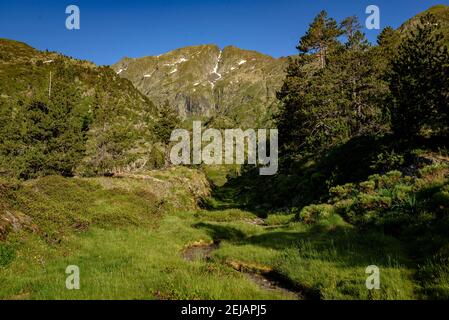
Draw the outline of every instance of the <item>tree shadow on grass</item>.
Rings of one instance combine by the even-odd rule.
[[[405,256],[405,250],[398,240],[380,233],[372,231],[362,231],[347,227],[335,227],[330,229],[320,226],[311,226],[307,231],[274,230],[251,236],[248,236],[243,232],[234,227],[205,223],[197,223],[194,227],[206,230],[215,241],[227,241],[236,246],[253,245],[280,251],[290,249],[300,250],[299,254],[310,258],[337,262],[343,266],[360,266],[365,267],[374,264],[380,267],[390,267],[396,264],[411,266],[412,262]]]
[[[222,186],[217,186],[213,185],[212,188],[211,196],[202,202],[201,207],[209,211],[215,212],[232,209],[237,209],[244,210],[250,212],[254,214],[260,218],[267,218],[267,212],[266,208],[261,208],[257,209],[256,207],[248,205],[245,190],[249,190],[253,187],[249,185],[242,185],[239,183],[235,184],[235,180],[231,180],[232,182],[229,181]]]
[[[245,234],[241,231],[236,228],[225,226],[207,223],[198,223],[194,224],[194,228],[203,229],[212,237],[214,241],[218,241],[225,240],[233,242],[237,242],[245,238]]]
[[[215,189],[213,193],[214,197],[228,203],[233,203],[250,211],[254,211],[260,216],[259,208],[265,211],[293,206],[298,207],[304,206],[314,202],[325,202],[329,196],[329,187],[366,181],[372,174],[383,174],[389,171],[398,170],[407,173],[426,164],[424,160],[415,154],[414,150],[421,149],[427,152],[444,153],[449,149],[449,139],[445,137],[419,138],[401,141],[392,135],[386,135],[382,137],[368,136],[356,137],[345,143],[334,148],[328,152],[318,156],[301,158],[297,160],[290,160],[280,159],[280,166],[278,174],[273,176],[260,176],[258,169],[251,166],[242,167],[241,174],[230,178],[224,185]]]

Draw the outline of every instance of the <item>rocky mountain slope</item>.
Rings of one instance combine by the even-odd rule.
[[[265,124],[270,114],[277,108],[276,93],[284,80],[287,58],[275,59],[257,52],[244,50],[231,46],[226,47],[222,50],[214,44],[181,48],[159,56],[150,56],[142,58],[125,58],[111,67],[122,77],[128,79],[144,94],[156,103],[161,104],[168,100],[177,110],[183,118],[195,117],[211,119],[216,126],[225,126],[237,124],[244,126],[256,126]]]

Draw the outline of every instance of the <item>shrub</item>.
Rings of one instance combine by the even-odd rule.
[[[357,190],[354,184],[350,183],[351,184],[346,184],[342,186],[337,186],[330,189],[330,195],[333,200],[334,201],[338,201],[353,196],[357,193]]]
[[[370,195],[362,193],[358,196],[356,204],[359,210],[375,210],[377,211],[391,208],[392,204],[392,199],[389,197],[382,196],[376,195]]]
[[[3,267],[7,266],[15,257],[15,250],[10,245],[2,244],[0,242],[0,268]]]
[[[332,205],[326,204],[321,204],[317,205],[311,205],[304,208],[301,211],[296,217],[296,219],[301,221],[305,223],[314,223],[319,221],[325,219],[329,218],[334,212],[334,208]]]
[[[378,154],[376,159],[372,162],[371,168],[375,170],[383,171],[391,168],[395,168],[404,164],[405,162],[404,156],[401,154],[396,153],[393,149],[391,152],[385,152]]]

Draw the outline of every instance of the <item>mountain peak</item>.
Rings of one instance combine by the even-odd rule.
[[[276,103],[275,93],[281,86],[285,73],[286,59],[277,59],[255,51],[241,49],[234,46],[227,46],[222,50],[215,44],[202,45],[179,48],[158,56],[150,56],[134,59],[123,59],[111,67],[121,76],[128,79],[144,94],[154,101],[160,104],[167,100],[178,109],[180,115],[185,118],[195,116],[212,118],[219,114],[234,119],[236,110],[240,113],[250,109],[258,108],[251,117],[251,121],[258,117],[264,117],[267,110]]]

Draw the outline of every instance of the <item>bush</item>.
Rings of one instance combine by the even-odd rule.
[[[354,184],[350,183],[342,186],[337,186],[330,189],[330,195],[332,200],[335,201],[339,201],[353,196],[357,193],[357,189],[356,189]]]
[[[6,266],[14,260],[15,256],[15,252],[14,248],[9,245],[4,244],[0,244],[0,267],[4,267]]]
[[[315,223],[321,220],[323,220],[329,218],[334,212],[334,208],[332,205],[324,204],[321,204],[317,205],[311,205],[306,207],[302,209],[300,213],[295,217],[296,219],[305,223]]]
[[[379,228],[390,234],[399,235],[403,231],[413,227],[418,229],[423,225],[427,230],[429,225],[438,225],[438,220],[449,216],[449,167],[442,165],[437,166],[433,165],[422,169],[419,177],[404,176],[398,171],[392,171],[382,175],[378,174],[370,176],[368,181],[357,183],[351,183],[330,188],[330,201],[326,204],[317,204],[306,207],[296,214],[297,219],[307,223],[314,223],[335,213],[341,216],[348,222],[355,225]]]
[[[405,162],[404,155],[396,153],[393,149],[391,152],[383,152],[378,154],[376,159],[372,162],[371,168],[375,170],[380,172],[403,165]]]

